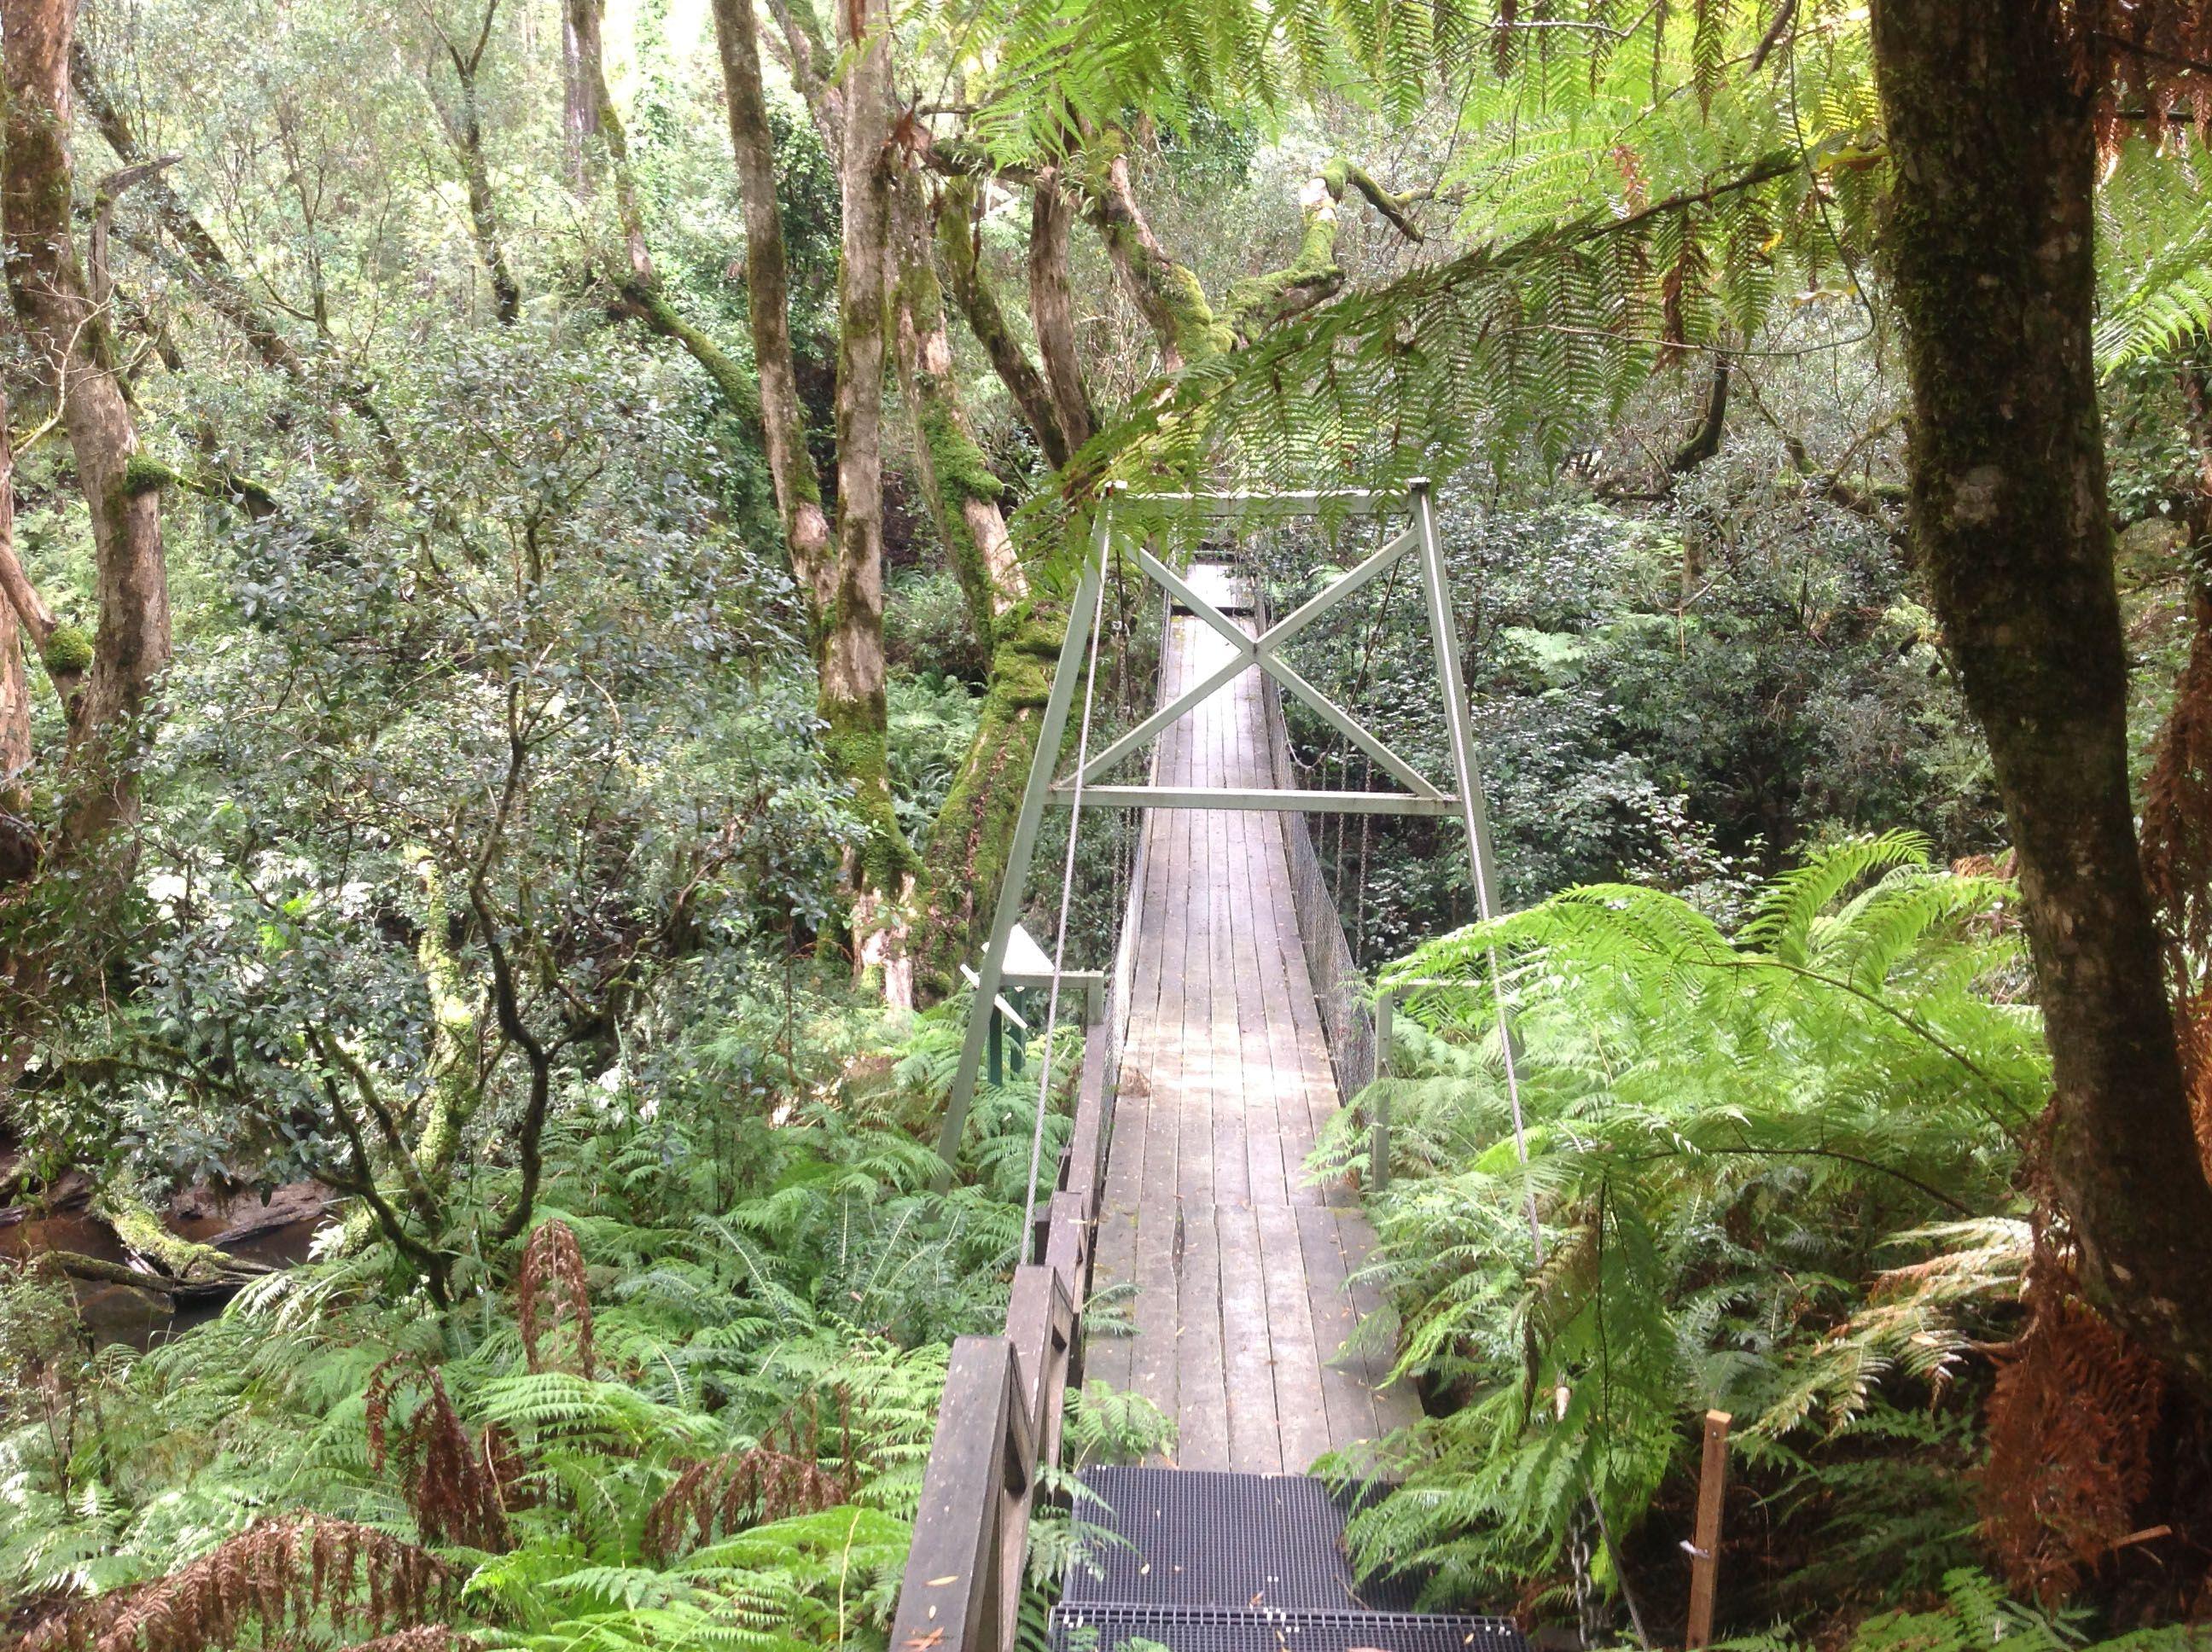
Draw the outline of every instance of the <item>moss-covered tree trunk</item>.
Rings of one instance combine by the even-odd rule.
[[[745,278],[761,409],[763,440],[793,570],[813,605],[817,628],[832,599],[830,525],[823,506],[820,480],[806,441],[806,420],[790,331],[788,264],[776,191],[774,143],[763,86],[757,16],[750,0],[714,0],[713,12],[726,88],[727,114],[745,228]]]
[[[1159,340],[1164,365],[1170,374],[1222,353],[1233,346],[1234,337],[1216,315],[1194,271],[1168,254],[1143,212],[1133,187],[1125,137],[1110,131],[1091,143],[1085,154],[1085,183],[1089,215],[1097,224],[1121,283]]]
[[[867,834],[854,870],[853,926],[855,967],[896,1005],[913,1002],[904,910],[919,864],[896,819],[889,785],[884,610],[883,410],[893,170],[890,17],[884,0],[854,0],[839,10],[840,45],[848,65],[842,82],[846,103],[840,164],[842,238],[839,292],[840,337],[835,418],[838,473],[835,578],[821,628],[817,701],[834,766],[853,786]]]
[[[1912,530],[1970,704],[1984,728],[2018,855],[2027,928],[2054,1065],[2049,1167],[2079,1247],[2081,1278],[2116,1320],[2212,1391],[2212,1199],[2193,1139],[2130,801],[2123,648],[2092,348],[2094,143],[2090,106],[2069,64],[2060,0],[1876,0],[1872,36],[1896,179],[1887,239],[1912,397]]]
[[[1000,616],[1027,593],[1026,578],[1012,547],[1001,504],[1006,486],[990,467],[962,406],[936,263],[932,212],[919,173],[907,169],[896,179],[893,205],[896,269],[892,277],[891,315],[902,383],[915,428],[917,462],[927,501],[964,596],[978,641],[987,652],[993,647]]]
[[[993,647],[988,685],[974,741],[931,829],[927,858],[927,884],[914,949],[917,983],[927,996],[943,996],[958,989],[958,965],[974,959],[988,939],[988,923],[1004,872],[1058,653],[1066,632],[1065,611],[1041,600],[1024,601],[1001,617]]]
[[[932,831],[914,951],[919,985],[933,995],[953,990],[958,965],[981,945],[980,920],[1000,878],[1065,620],[1057,610],[1036,607],[1000,507],[1002,485],[984,459],[961,405],[933,254],[942,238],[933,238],[920,178],[902,175],[895,209],[899,258],[893,312],[902,380],[915,422],[921,471],[933,516],[951,553],[976,632],[989,653],[989,672],[975,738]],[[973,249],[962,229],[947,252],[948,265]],[[1041,431],[1058,428],[1049,403],[1036,410]]]
[[[1025,424],[1030,428],[1048,465],[1058,470],[1071,452],[1046,381],[1009,324],[997,295],[981,264],[978,234],[980,193],[974,178],[961,174],[947,180],[934,210],[937,246],[943,260],[945,282],[963,316]],[[902,256],[911,266],[913,257],[902,252]]]
[[[146,712],[153,683],[171,657],[171,618],[158,489],[133,471],[139,443],[105,309],[92,303],[71,234],[70,50],[76,9],[70,0],[0,0],[0,51],[4,51],[7,96],[4,162],[0,162],[0,217],[8,243],[6,272],[15,313],[61,405],[94,538],[99,620],[78,715],[71,725],[72,756],[79,772],[66,829],[72,842],[96,838],[135,807],[127,755],[117,740]]]
[[[483,60],[497,15],[498,0],[489,0],[473,42],[457,41],[439,29],[441,46],[454,73],[457,94],[449,100],[440,90],[434,62],[426,69],[425,88],[462,173],[466,191],[471,238],[492,288],[494,313],[504,325],[520,319],[522,292],[503,246],[482,125],[478,82]]]

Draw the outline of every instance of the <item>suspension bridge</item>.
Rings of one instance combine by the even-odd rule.
[[[1085,1556],[1063,1578],[1048,1629],[1055,1652],[1146,1641],[1182,1652],[1521,1652],[1519,1634],[1501,1619],[1416,1613],[1407,1581],[1355,1575],[1341,1534],[1360,1497],[1307,1473],[1324,1456],[1359,1473],[1387,1471],[1376,1443],[1419,1417],[1419,1398],[1393,1377],[1382,1302],[1361,1276],[1375,1241],[1348,1184],[1316,1179],[1306,1164],[1324,1123],[1373,1077],[1377,1036],[1302,817],[1315,811],[1453,817],[1463,829],[1480,911],[1490,913],[1495,881],[1432,498],[1419,482],[1405,492],[1267,495],[1108,495],[1097,513],[985,956],[939,1146],[951,1162],[1008,986],[1045,990],[1048,1029],[1080,991],[1087,1024],[1073,1135],[1030,1223],[1003,1335],[963,1338],[954,1346],[893,1632],[893,1652],[1003,1652],[1015,1646],[1040,1464],[1058,1464],[1065,1393],[1089,1376],[1144,1395],[1177,1424],[1172,1458],[1083,1471],[1074,1514]],[[1292,639],[1403,561],[1422,594],[1455,772],[1446,790],[1407,762],[1284,658]],[[1167,518],[1237,530],[1314,513],[1404,523],[1370,555],[1278,621],[1224,563],[1168,564],[1155,544]],[[1165,610],[1158,707],[1116,740],[1091,751],[1105,580],[1131,562],[1162,590]],[[1086,809],[1145,811],[1114,966],[1104,981],[1064,967],[1074,839]],[[1395,787],[1356,793],[1300,788],[1289,757],[1279,695],[1298,698]],[[1018,925],[1044,811],[1074,811],[1050,956]],[[1085,1336],[1085,1303],[1115,1286],[1135,1334]],[[1115,783],[1116,768],[1147,751],[1146,781]]]

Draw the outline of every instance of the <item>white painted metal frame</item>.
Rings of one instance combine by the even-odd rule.
[[[1249,635],[1150,551],[1139,546],[1137,564],[1152,581],[1231,644],[1232,658],[1089,760],[1081,771],[1085,803],[1109,806],[1457,816],[1468,835],[1479,911],[1493,917],[1496,880],[1489,829],[1459,663],[1459,644],[1429,482],[1417,478],[1403,494],[1348,490],[1272,495],[1132,494],[1114,483],[1098,507],[1007,859],[940,1136],[940,1186],[950,1178],[988,1042],[992,1008],[1008,977],[1008,954],[1045,805],[1072,801],[1073,782],[1054,782],[1102,581],[1122,531],[1181,515],[1221,520],[1280,519],[1295,516],[1409,514],[1409,526],[1256,638]],[[1453,760],[1455,795],[1441,791],[1280,658],[1281,648],[1325,615],[1411,553],[1415,552]],[[1227,788],[1102,784],[1100,778],[1208,697],[1255,666],[1268,673],[1407,788],[1401,792],[1338,792],[1288,788]]]

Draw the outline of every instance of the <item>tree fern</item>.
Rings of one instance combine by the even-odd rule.
[[[1589,1490],[1624,1531],[1691,1457],[1695,1417],[1710,1405],[1734,1412],[1748,1461],[1794,1461],[1874,1402],[1884,1381],[1942,1387],[1971,1323],[2009,1299],[2002,1248],[2015,1230],[1942,1224],[1962,1214],[2009,1206],[2013,1128],[2039,1105],[2048,1075],[2033,1017],[1988,997],[2016,957],[1999,914],[2009,888],[1928,866],[1919,840],[1895,835],[1836,845],[1771,882],[1734,936],[1675,896],[1629,885],[1586,888],[1430,944],[1384,976],[1403,983],[1410,1022],[1375,1096],[1392,1108],[1394,1181],[1372,1206],[1380,1239],[1376,1271],[1394,1287],[1403,1321],[1399,1365],[1470,1395],[1465,1408],[1412,1431],[1407,1490],[1354,1524],[1365,1558],[1436,1566],[1453,1587],[1493,1588],[1558,1557]],[[1513,1140],[1491,1002],[1493,957],[1516,1028],[1529,1162],[1523,1169]],[[1333,1164],[1359,1163],[1358,1127],[1346,1121],[1322,1146]],[[1535,1264],[1523,1206],[1532,1195],[1543,1220],[1545,1259]]]

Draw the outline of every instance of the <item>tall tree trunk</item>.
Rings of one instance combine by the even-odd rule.
[[[616,310],[679,344],[707,374],[725,408],[750,427],[758,416],[759,393],[752,375],[714,339],[684,317],[662,290],[647,245],[642,209],[630,171],[626,133],[605,76],[601,29],[603,0],[565,0],[564,49],[574,50],[582,100],[589,113],[582,161],[587,176],[604,174],[612,187],[618,232],[623,240],[622,263],[606,274],[618,297]]]
[[[108,318],[90,301],[70,231],[71,186],[70,51],[75,16],[73,0],[0,0],[0,52],[4,52],[7,95],[4,161],[0,161],[0,218],[8,240],[7,276],[14,307],[59,398],[94,537],[99,620],[80,713],[72,727],[72,749],[85,768],[67,827],[74,842],[97,836],[133,806],[127,762],[107,738],[137,720],[171,652],[170,610],[160,517],[158,480],[134,465],[138,434],[118,370]]]
[[[596,182],[588,159],[589,146],[597,137],[598,104],[586,68],[587,48],[580,28],[579,7],[574,3],[562,5],[563,159],[572,191],[580,198],[590,198]],[[588,60],[596,64],[601,56],[597,39],[599,14],[597,5],[590,5],[587,27],[591,31]]]
[[[962,175],[947,179],[933,213],[937,248],[943,259],[945,277],[963,316],[1024,421],[1032,431],[1048,465],[1055,470],[1064,465],[1070,453],[1059,415],[1045,380],[1007,322],[1002,307],[981,264],[978,240],[980,190],[974,177]],[[915,255],[902,249],[902,257],[911,264]]]
[[[626,132],[605,77],[602,33],[604,0],[566,0],[564,44],[574,52],[584,131],[584,164],[587,174],[603,168],[611,177],[628,272],[624,284],[651,289],[658,286],[645,237],[642,212],[629,172]]]
[[[767,0],[781,36],[792,81],[807,107],[827,151],[833,155],[842,154],[844,93],[842,82],[833,76],[836,54],[824,33],[811,0]]]
[[[900,907],[910,891],[918,863],[896,820],[888,782],[886,677],[883,632],[884,580],[882,422],[892,182],[890,36],[886,0],[854,0],[839,9],[841,46],[848,61],[840,173],[842,229],[836,431],[838,470],[836,578],[821,630],[818,705],[833,762],[854,784],[868,835],[856,866],[854,928],[856,967],[871,976],[879,971],[889,1001],[912,1003],[912,985]]]
[[[497,15],[498,0],[488,0],[473,45],[463,45],[438,30],[441,45],[454,72],[458,95],[450,104],[438,91],[434,63],[425,69],[425,88],[462,172],[466,190],[471,238],[492,287],[495,314],[504,325],[520,319],[522,294],[502,245],[482,130],[478,83],[483,58]]]
[[[978,641],[988,653],[994,642],[1001,615],[1027,594],[1027,580],[1012,544],[1001,505],[1006,486],[988,464],[961,404],[935,257],[933,216],[919,173],[907,169],[897,177],[893,205],[896,260],[891,309],[902,389],[914,422],[917,459],[926,499],[966,600]]]
[[[2094,143],[2090,106],[2069,71],[2060,0],[1875,0],[1872,39],[1896,178],[1887,240],[1913,402],[1911,520],[1970,705],[1986,732],[2020,865],[2023,909],[2054,1066],[2050,1170],[2079,1246],[2081,1278],[2118,1321],[2184,1370],[2201,1392],[2212,1388],[2212,1197],[2196,1151],[2130,802],[2123,652],[2092,348]]]
[[[37,869],[40,847],[37,834],[28,817],[28,787],[25,778],[33,756],[28,678],[25,657],[26,629],[14,601],[0,596],[0,887],[24,881]],[[0,563],[15,568],[14,459],[8,423],[9,414],[5,391],[0,391]]]
[[[809,596],[818,626],[834,602],[829,525],[822,501],[820,481],[810,449],[790,331],[788,263],[775,187],[775,150],[763,86],[757,18],[751,0],[714,0],[714,17],[726,87],[728,120],[745,228],[745,276],[765,451],[793,570]]]
[[[1075,212],[1057,167],[1041,170],[1033,187],[1028,272],[1032,323],[1064,444],[1072,453],[1089,440],[1096,428],[1096,419],[1085,381],[1076,337],[1073,290],[1069,270],[1070,231]]]

